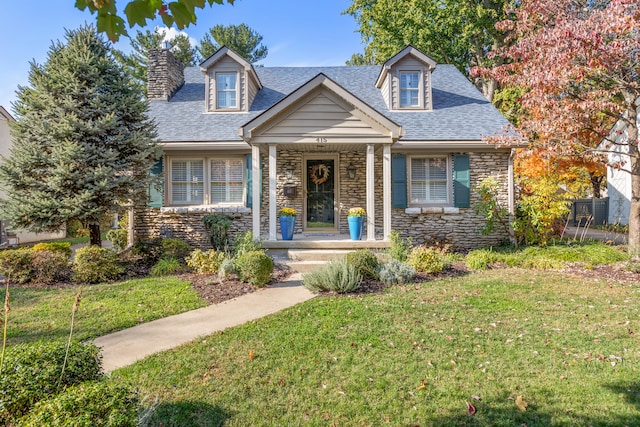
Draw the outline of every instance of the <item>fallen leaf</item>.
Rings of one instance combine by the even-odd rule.
[[[418,387],[417,385],[417,390],[422,390],[426,388],[425,384],[425,380],[423,379],[422,378],[421,383]]]
[[[253,349],[251,350],[250,350],[248,355],[248,359],[252,361],[254,358],[254,354],[255,354]]]
[[[521,395],[518,395],[515,400],[515,403],[519,410],[522,411],[526,411],[526,409],[528,405],[528,403],[523,400]]]
[[[476,413],[476,409],[471,403],[467,402],[466,402],[468,413],[470,416],[474,416]]]

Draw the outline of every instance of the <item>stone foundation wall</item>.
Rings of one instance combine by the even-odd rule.
[[[400,232],[403,237],[411,237],[415,243],[443,242],[452,244],[456,249],[467,249],[498,244],[509,237],[500,231],[488,236],[483,236],[477,231],[484,225],[484,218],[475,214],[473,207],[478,202],[478,195],[471,190],[471,208],[420,208],[392,209],[392,229]],[[135,230],[138,241],[161,236],[161,230],[170,236],[185,240],[195,247],[210,248],[209,238],[202,221],[204,214],[221,211],[232,217],[231,234],[252,230],[252,209],[243,207],[219,208],[198,206],[191,207],[140,208],[136,209]],[[367,198],[366,187],[366,152],[362,150],[341,152],[335,168],[338,176],[338,228],[340,233],[348,234],[347,214],[350,207],[366,207]],[[309,173],[303,167],[303,151],[279,150],[277,158],[277,210],[283,207],[294,207],[298,213],[295,233],[303,233],[304,199],[303,174]],[[496,152],[482,153],[470,153],[471,184],[472,190],[484,177],[493,176],[502,184],[498,199],[506,206],[508,202],[508,153]],[[376,238],[382,238],[383,226],[382,185],[382,149],[375,155],[375,192],[376,196],[375,211]],[[269,208],[268,191],[268,158],[262,155],[263,166],[261,220],[261,235],[265,237],[268,233],[268,212]],[[284,194],[285,185],[297,188],[295,196],[287,198]],[[350,163],[357,169],[355,179],[349,179],[347,170]],[[286,165],[292,168],[292,176],[288,177],[283,172]],[[276,232],[280,235],[280,228],[278,223]]]

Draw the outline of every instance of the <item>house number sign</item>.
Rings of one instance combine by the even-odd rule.
[[[318,137],[315,139],[316,143],[327,143],[327,138],[323,137]]]

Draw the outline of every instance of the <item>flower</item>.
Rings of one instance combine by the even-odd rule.
[[[281,216],[287,216],[289,217],[296,216],[296,210],[293,208],[288,207],[284,207],[280,209],[279,214]]]
[[[364,208],[360,207],[353,207],[355,208],[350,208],[349,211],[348,216],[351,217],[362,217],[366,216],[366,212]]]

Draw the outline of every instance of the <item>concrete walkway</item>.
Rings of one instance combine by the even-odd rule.
[[[143,324],[98,338],[94,341],[95,345],[102,348],[103,368],[106,373],[135,362],[155,353],[173,348],[189,342],[197,338],[268,315],[313,298],[313,294],[302,286],[300,273],[296,273],[286,281],[228,301]]]

